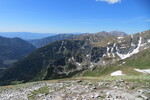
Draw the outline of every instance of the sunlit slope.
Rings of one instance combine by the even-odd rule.
[[[122,71],[122,74],[124,74],[128,76],[132,76],[133,75],[137,76],[142,75],[147,75],[149,76],[150,75],[147,71],[147,73],[137,71],[134,69],[145,70],[149,70],[150,68],[150,48],[148,49],[147,49],[143,51],[139,52],[139,53],[134,55],[129,58],[122,60],[119,61],[114,64],[108,66],[102,67],[96,67],[92,69],[87,70],[82,73],[81,76],[92,76],[96,77],[103,76],[111,76],[112,73],[116,71]]]

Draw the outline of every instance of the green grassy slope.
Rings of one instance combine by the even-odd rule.
[[[126,64],[124,65],[128,66],[141,69],[150,69],[150,48],[148,49],[147,49],[135,55],[134,55],[128,59],[126,59]]]
[[[146,74],[135,71],[134,68],[143,69],[150,69],[150,48],[148,49],[147,49],[143,51],[139,52],[139,53],[132,56],[131,57],[124,60],[121,60],[114,64],[108,66],[102,67],[98,67],[88,70],[84,71],[81,75],[82,76],[90,76],[95,77],[106,76],[110,76],[111,73],[118,70],[121,70],[123,73],[124,74],[131,76],[133,75],[137,76],[142,75],[146,75]]]

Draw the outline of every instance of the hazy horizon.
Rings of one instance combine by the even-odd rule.
[[[150,1],[148,0],[68,0],[50,0],[52,1],[46,0],[12,0],[2,0],[0,4],[0,14],[1,12],[0,20],[1,22],[0,27],[0,32],[21,32],[44,33],[96,33],[102,31],[109,31],[116,30],[125,32],[129,34],[132,34],[144,31],[150,29],[150,18],[149,5]]]
[[[81,34],[88,33],[95,34],[96,33],[105,31],[106,32],[110,32],[115,31],[124,32],[129,35],[138,33],[143,32],[149,30],[150,30],[150,29],[146,29],[148,30],[139,31],[134,33],[128,33],[124,31],[120,30],[112,30],[110,31],[104,30],[96,32],[58,32],[60,33],[55,32],[51,33],[53,32],[42,33],[44,32],[32,32],[28,31],[30,32],[26,31],[28,32],[19,31],[17,32],[18,31],[14,32],[9,32],[5,31],[7,32],[3,31],[5,32],[0,31],[0,33],[27,33],[40,34]]]

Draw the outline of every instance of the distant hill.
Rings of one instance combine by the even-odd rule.
[[[20,59],[26,56],[34,50],[36,49],[34,46],[26,41],[19,38],[9,38],[1,37],[0,35],[0,68],[3,68],[8,66],[9,65],[10,65],[15,62],[19,59]]]
[[[11,38],[15,38],[16,37],[21,38],[25,40],[34,39],[39,39],[50,36],[56,35],[58,33],[38,33],[24,32],[0,32],[0,36]]]
[[[80,35],[76,34],[59,34],[57,35],[56,35],[44,38],[40,39],[28,40],[28,41],[36,47],[38,48],[46,45],[51,42],[53,42],[58,40],[69,39],[74,38]]]
[[[25,40],[37,39],[41,39],[47,37],[55,35],[58,35],[60,33],[38,33],[24,32],[0,32],[0,36],[11,38],[15,38],[16,37],[21,38]],[[81,34],[79,33],[64,33],[65,34]],[[63,34],[63,33],[62,33],[62,34]]]

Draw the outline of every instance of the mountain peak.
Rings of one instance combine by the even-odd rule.
[[[101,36],[110,36],[110,34],[108,32],[104,31],[96,33],[96,35]]]
[[[127,36],[127,33],[120,31],[112,31],[110,32],[109,33],[109,34],[119,36]]]

